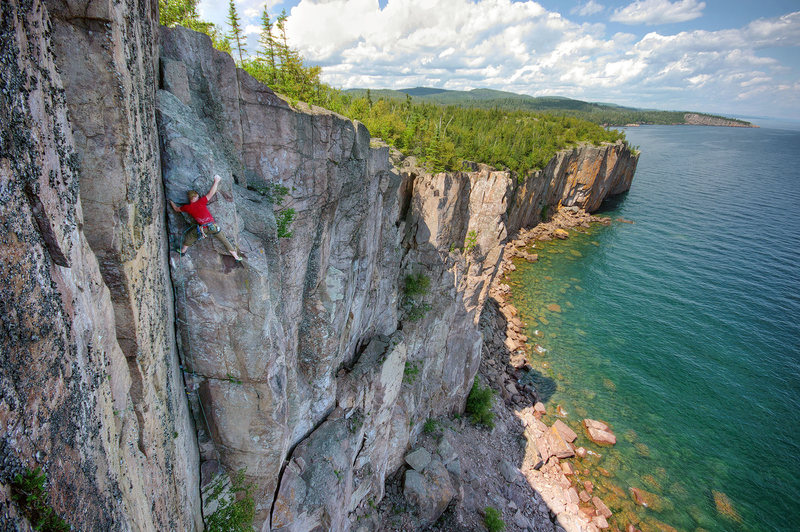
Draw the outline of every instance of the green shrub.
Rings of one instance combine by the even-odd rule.
[[[70,530],[70,525],[58,516],[48,501],[48,494],[44,487],[46,476],[38,466],[35,470],[27,470],[23,473],[18,473],[11,481],[11,497],[19,506],[21,511],[30,522],[34,530],[61,532]]]
[[[420,371],[417,363],[413,362],[410,363],[406,361],[404,369],[404,376],[403,381],[411,384],[415,381]]]
[[[438,421],[432,418],[428,418],[423,426],[423,432],[426,434],[431,434],[437,431],[439,425]]]
[[[283,185],[272,183],[267,183],[263,185],[256,185],[252,184],[248,185],[248,189],[254,191],[267,198],[276,206],[282,205],[283,200],[289,192],[289,188]],[[275,214],[277,229],[277,234],[279,238],[291,238],[293,234],[289,229],[296,216],[296,212],[294,208],[284,208],[286,209],[275,210]]]
[[[476,248],[477,244],[477,232],[474,230],[468,232],[468,234],[465,240],[464,247],[465,252],[468,254]]]
[[[406,277],[405,282],[405,296],[412,298],[426,295],[428,292],[430,284],[430,280],[424,273],[420,273],[416,274],[411,274]]]
[[[294,208],[286,208],[288,209],[281,210],[276,213],[277,234],[279,238],[291,238],[294,234],[288,229],[294,220],[296,213]]]
[[[484,522],[489,532],[499,532],[505,529],[505,524],[501,517],[501,513],[496,509],[492,507],[485,507],[485,513]]]
[[[206,532],[251,532],[255,511],[255,506],[252,491],[254,486],[250,483],[245,483],[245,469],[240,469],[233,478],[230,487],[230,492],[227,496],[223,495],[225,484],[219,478],[212,489],[209,501],[218,501],[218,508],[206,518]]]
[[[403,307],[405,311],[405,319],[412,321],[418,321],[431,309],[431,305],[422,300],[428,294],[430,283],[430,279],[422,273],[406,275],[404,287]]]
[[[470,417],[474,423],[484,425],[490,428],[494,426],[493,418],[495,416],[491,410],[493,395],[493,391],[488,386],[484,388],[480,386],[477,376],[476,376],[471,390],[467,399],[465,411]]]

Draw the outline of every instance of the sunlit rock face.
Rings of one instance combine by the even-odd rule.
[[[1,483],[5,489],[15,473],[43,466],[54,508],[78,530],[192,530],[202,528],[200,491],[212,477],[245,468],[256,489],[257,525],[266,530],[350,529],[354,510],[382,497],[386,477],[397,470],[428,417],[461,410],[478,366],[482,342],[477,323],[507,237],[558,205],[596,208],[605,196],[627,190],[637,161],[622,144],[561,152],[546,169],[518,183],[515,176],[478,164],[469,172],[431,174],[372,138],[364,126],[323,109],[291,105],[236,67],[229,56],[213,50],[208,37],[182,28],[157,28],[154,1],[10,1],[1,3],[3,121],[0,187],[3,335],[0,363]],[[186,219],[166,208],[166,198],[185,204],[187,189],[208,193],[215,173],[223,177],[210,209],[225,234],[247,258],[238,264],[213,237],[198,241],[183,258],[173,251],[191,229]],[[6,489],[0,490],[0,517],[12,522],[24,521]],[[296,213],[289,238],[279,238],[278,228],[288,209]]]
[[[172,274],[176,295],[180,349],[190,382],[206,483],[214,471],[246,468],[248,478],[257,484],[257,516],[264,529],[304,530],[318,526],[348,529],[350,513],[368,498],[381,499],[385,476],[395,470],[427,417],[461,409],[477,368],[482,340],[476,323],[501,256],[509,218],[518,226],[538,220],[542,205],[591,205],[599,198],[627,187],[615,160],[623,146],[579,149],[561,156],[545,170],[518,186],[514,176],[479,165],[471,172],[430,174],[371,140],[364,126],[319,108],[294,107],[236,67],[230,57],[212,49],[206,37],[181,28],[161,30],[161,91],[156,95],[163,175],[168,197],[181,204],[190,188],[206,194],[216,173],[223,179],[210,209],[226,234],[248,258],[238,265],[214,239],[201,240],[184,256],[172,255]],[[171,243],[177,247],[189,225],[181,215],[169,213]],[[288,207],[296,211],[290,238],[278,238],[276,221]],[[424,293],[409,298],[406,283],[409,276],[428,279]],[[510,210],[514,200],[522,211],[530,201],[539,207],[523,213]],[[287,193],[279,205],[275,198],[278,184]]]

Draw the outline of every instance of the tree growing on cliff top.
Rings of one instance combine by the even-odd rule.
[[[229,35],[230,41],[235,47],[239,56],[239,65],[243,65],[243,54],[247,52],[243,42],[245,39],[243,31],[241,27],[240,20],[235,5],[234,0],[229,0],[228,25],[229,23],[231,29]]]
[[[242,61],[241,67],[257,80],[267,85],[276,92],[291,99],[324,106],[328,105],[332,94],[337,92],[320,81],[321,68],[317,66],[306,66],[300,53],[289,45],[286,29],[287,13],[283,10],[273,25],[266,6],[262,14],[262,29],[259,41],[260,46],[255,58]]]
[[[266,69],[266,76],[269,81],[267,85],[274,84],[276,80],[276,45],[274,37],[272,33],[273,27],[266,4],[262,14],[262,30],[259,39],[260,48],[257,52],[258,60],[264,64]]]

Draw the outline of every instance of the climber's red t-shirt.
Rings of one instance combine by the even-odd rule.
[[[208,202],[207,196],[201,196],[197,201],[180,206],[180,210],[191,215],[197,223],[201,225],[203,224],[212,223],[215,221],[213,217],[206,206]]]

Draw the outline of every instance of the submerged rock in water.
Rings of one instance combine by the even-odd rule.
[[[630,490],[631,496],[636,504],[646,507],[658,512],[662,511],[664,507],[663,502],[660,497],[655,494],[642,489],[631,487]]]
[[[552,312],[555,312],[560,313],[561,311],[561,306],[555,303],[552,303],[547,306],[547,309]]]
[[[712,490],[712,493],[717,511],[721,515],[730,519],[736,522],[743,522],[741,517],[726,494],[716,490]]]
[[[606,423],[590,419],[584,419],[583,424],[587,432],[589,438],[595,443],[601,445],[612,445],[616,444],[616,437]]]

